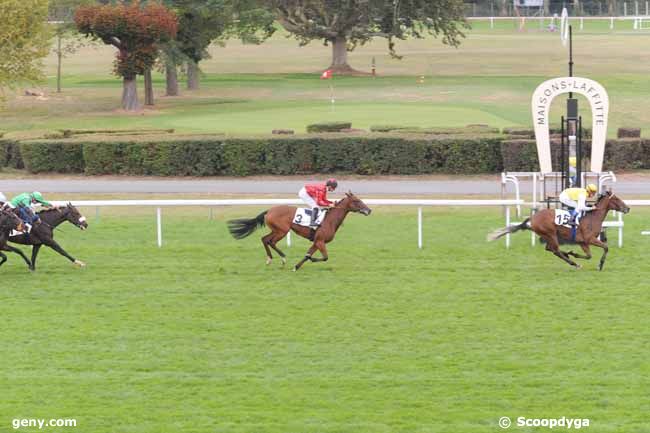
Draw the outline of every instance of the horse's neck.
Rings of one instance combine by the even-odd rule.
[[[332,226],[335,232],[338,229],[347,215],[349,210],[344,208],[338,207],[334,207],[328,211],[330,221],[328,221]]]
[[[56,227],[62,223],[67,218],[64,212],[51,211],[47,211],[39,214],[40,218],[49,225],[53,227]]]
[[[598,204],[596,209],[588,213],[587,216],[591,217],[591,219],[600,226],[601,226],[607,215],[609,211],[608,206],[609,208],[609,198],[605,198]],[[587,218],[585,217],[583,221]]]

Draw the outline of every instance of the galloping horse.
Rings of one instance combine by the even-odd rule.
[[[30,270],[35,270],[36,266],[36,259],[39,251],[42,245],[46,245],[67,258],[77,266],[84,267],[85,263],[76,259],[67,253],[54,239],[53,230],[63,222],[67,221],[84,231],[88,226],[86,219],[70,202],[65,208],[59,208],[49,209],[38,212],[41,221],[33,226],[30,234],[22,234],[10,237],[9,241],[13,243],[25,245],[32,245],[32,254],[31,261],[17,248],[7,245],[1,249],[19,254],[26,262]]]
[[[235,239],[241,239],[247,237],[259,227],[267,225],[272,231],[261,238],[267,255],[267,266],[272,260],[271,248],[279,254],[283,265],[286,264],[286,255],[275,246],[291,230],[303,237],[313,241],[312,245],[303,259],[292,270],[297,271],[306,261],[317,262],[328,260],[326,244],[333,240],[336,232],[349,212],[357,212],[367,216],[372,212],[363,202],[349,191],[344,198],[336,203],[333,207],[329,209],[321,225],[315,232],[311,238],[311,228],[292,223],[296,209],[295,207],[283,205],[274,207],[259,214],[256,218],[248,219],[237,219],[228,221],[229,231]],[[323,258],[313,258],[312,256],[317,250],[321,252]]]
[[[581,259],[591,259],[590,244],[602,248],[604,252],[599,263],[599,270],[602,270],[608,253],[608,247],[606,243],[599,240],[598,236],[602,230],[602,224],[610,209],[627,214],[630,210],[624,202],[609,190],[599,196],[594,210],[586,214],[580,221],[579,225],[576,229],[575,240],[571,236],[572,228],[555,225],[555,209],[544,209],[538,212],[518,225],[503,228],[488,235],[488,240],[495,240],[507,234],[516,232],[520,230],[532,230],[546,241],[546,250],[552,252],[570,265],[579,269],[580,265],[571,260],[569,256]],[[577,254],[572,251],[564,252],[559,249],[559,239],[574,241],[581,247],[586,255]]]
[[[0,250],[3,250],[7,243],[9,235],[12,230],[16,230],[20,231],[24,230],[24,226],[22,220],[13,212],[6,210],[0,210]],[[8,257],[0,251],[0,266],[6,262]]]

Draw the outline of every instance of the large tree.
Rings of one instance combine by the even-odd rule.
[[[152,68],[158,55],[158,45],[175,37],[177,30],[177,16],[165,6],[154,3],[149,3],[142,8],[138,1],[128,4],[84,6],[77,9],[75,16],[75,22],[79,31],[85,35],[101,41],[118,49],[114,66],[114,73],[123,78],[123,84],[122,107],[126,110],[137,110],[139,106],[137,96],[136,77],[143,74]]]
[[[50,43],[50,35],[46,26],[48,10],[48,0],[1,0],[0,5],[0,14],[2,21],[0,28],[0,90],[6,87],[11,87],[21,82],[33,82],[43,79],[41,59],[48,54]]]
[[[222,43],[231,38],[238,38],[248,43],[260,43],[271,35],[275,31],[273,13],[267,8],[265,0],[168,0],[167,4],[176,11],[179,18],[179,28],[177,37],[173,44],[165,50],[167,62],[175,62],[183,58],[187,63],[188,88],[197,89],[199,85],[199,63],[209,57],[208,48],[213,42]],[[173,77],[173,71],[169,71],[169,63],[166,67]]]
[[[457,47],[463,35],[462,29],[467,27],[464,15],[464,4],[462,0],[269,0],[281,25],[298,39],[302,46],[314,40],[323,40],[326,45],[332,45],[332,61],[329,68],[338,73],[355,73],[348,63],[347,52],[375,37],[387,37],[390,54],[397,57],[395,50],[395,39],[422,38],[428,35],[441,36],[444,43]]]

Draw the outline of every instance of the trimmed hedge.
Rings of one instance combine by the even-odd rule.
[[[0,167],[8,167],[13,168],[20,169],[24,168],[24,166],[20,150],[20,145],[18,141],[7,139],[0,139]]]
[[[309,133],[320,133],[335,132],[339,132],[346,129],[350,129],[352,126],[352,122],[322,122],[324,123],[319,123],[307,125],[306,130]]]
[[[509,139],[501,135],[436,135],[410,134],[342,135],[334,133],[302,136],[277,136],[242,138],[232,138],[221,135],[206,136],[132,137],[119,136],[26,141],[18,145],[16,141],[0,140],[0,163],[19,168],[23,165],[31,172],[85,173],[90,175],[109,174],[174,176],[216,176],[220,175],[243,176],[267,174],[279,175],[342,172],[365,175],[450,173],[467,174],[538,170],[537,152],[534,139]],[[608,140],[604,166],[608,169],[650,168],[650,139]],[[585,141],[585,154],[590,155],[589,143]],[[554,161],[557,145],[552,144]]]

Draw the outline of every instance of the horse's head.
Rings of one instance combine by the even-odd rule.
[[[64,211],[66,220],[68,221],[82,230],[88,229],[88,224],[85,217],[79,212],[77,208],[70,203],[68,203]]]
[[[607,198],[607,210],[613,210],[621,212],[625,214],[629,213],[630,209],[620,198],[608,190],[599,196],[597,203],[597,206]]]
[[[339,203],[347,210],[353,212],[357,212],[367,216],[372,212],[371,210],[365,203],[350,192],[346,192],[346,197]]]
[[[4,230],[11,230],[24,231],[25,227],[21,219],[17,216],[15,212],[11,211],[2,210],[0,213],[0,226]]]

